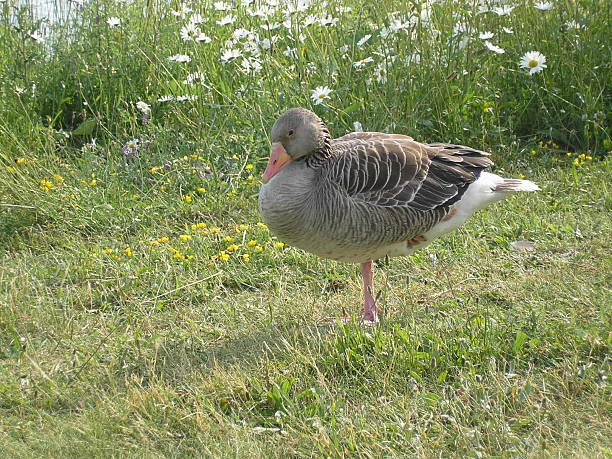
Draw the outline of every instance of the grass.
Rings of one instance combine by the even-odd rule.
[[[27,36],[36,26],[25,8],[9,19],[10,3],[3,4],[2,41],[19,52],[1,54],[0,163],[0,451],[6,457],[204,456],[217,457],[608,457],[612,454],[609,380],[611,339],[609,149],[609,54],[600,49],[609,34],[605,2],[555,2],[555,9],[542,13],[523,3],[509,16],[478,14],[461,3],[433,6],[432,25],[380,39],[389,12],[408,8],[403,3],[354,1],[335,27],[310,27],[295,59],[281,53],[289,42],[282,28],[277,50],[261,53],[262,72],[254,77],[240,72],[238,61],[226,65],[217,60],[235,26],[260,27],[242,8],[230,29],[206,22],[201,29],[215,40],[209,44],[183,43],[177,36],[184,19],[176,19],[164,5],[144,5],[92,2],[42,45]],[[359,312],[360,280],[356,266],[323,260],[282,244],[258,221],[257,192],[268,149],[267,131],[282,108],[310,104],[310,91],[321,84],[331,86],[333,97],[315,108],[339,136],[359,120],[365,128],[395,130],[426,141],[449,140],[491,150],[499,174],[531,178],[543,188],[539,193],[513,197],[474,216],[463,228],[408,258],[380,260],[375,279],[385,320],[375,328],[335,323],[333,319]],[[547,55],[548,69],[530,77],[517,67],[521,54],[535,48]],[[398,55],[385,83],[376,83],[373,70],[382,58],[373,52],[385,45]],[[477,33],[493,30],[504,55],[484,52]],[[472,24],[470,45],[460,49],[452,21]],[[203,87],[182,83],[188,73],[198,70],[207,75]],[[141,139],[138,158],[123,155],[121,147],[134,138]],[[192,102],[156,102],[164,94],[200,96]],[[371,68],[358,72],[351,63],[370,55],[376,59]],[[515,251],[510,244],[521,239],[536,243],[533,251]],[[166,61],[176,52],[193,55],[187,66]],[[153,109],[146,125],[135,103],[147,101]],[[419,66],[402,63],[416,49],[422,58]],[[107,28],[106,16],[120,16],[121,26]],[[364,33],[372,33],[371,43],[355,46]],[[198,8],[217,19],[227,13]],[[587,27],[574,29],[564,24],[572,19]]]

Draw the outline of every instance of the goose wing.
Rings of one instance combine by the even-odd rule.
[[[353,133],[335,140],[333,146],[335,153],[328,165],[327,177],[344,190],[353,199],[384,207],[410,207],[423,211],[449,206],[459,200],[469,185],[476,180],[483,169],[493,164],[488,157],[488,153],[463,146],[440,143],[424,144],[417,142],[406,136],[376,133]]]

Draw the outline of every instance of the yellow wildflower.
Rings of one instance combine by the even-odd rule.
[[[261,222],[259,222],[256,224],[259,228],[264,229],[268,230],[268,226],[265,224]]]
[[[43,180],[40,181],[41,189],[46,192],[48,192],[54,189],[54,185],[51,181],[43,179]]]
[[[229,261],[230,257],[231,256],[224,251],[220,251],[218,255],[218,259],[223,262],[225,262]]]
[[[247,246],[249,247],[253,247],[257,245],[257,240],[251,240],[247,242]]]
[[[93,179],[89,182],[89,186],[93,187],[97,186],[97,179]]]
[[[245,167],[246,170],[251,170],[255,167],[251,164],[247,164]]]
[[[209,229],[210,233],[211,233],[215,234],[220,232],[221,230],[220,228],[216,227],[212,227]]]
[[[285,244],[282,242],[277,242],[273,244],[274,248],[279,249],[280,249],[284,248]]]
[[[25,164],[27,162],[26,158],[22,157],[18,158],[15,161],[16,164],[19,165]]]
[[[235,227],[236,232],[242,232],[247,230],[250,229],[249,225],[241,224]]]
[[[183,234],[178,237],[180,238],[182,242],[187,242],[192,240],[192,236],[191,235]]]
[[[122,252],[124,253],[128,256],[131,257],[135,254],[134,253],[130,247],[128,247]]]
[[[201,222],[197,223],[197,225],[196,225],[198,229],[201,229],[206,227],[208,225],[204,224],[206,223]]]
[[[193,201],[192,197],[188,195],[184,196],[184,198],[185,202],[190,203]]]
[[[258,252],[263,252],[263,250],[264,250],[262,246],[257,245],[255,248],[255,251]]]
[[[250,262],[250,258],[249,254],[242,254],[243,261],[246,263],[249,263]]]
[[[198,187],[196,190],[197,192],[202,194],[206,192],[206,189],[202,187]]]
[[[167,242],[171,239],[170,238],[166,236],[160,238],[159,237],[158,242],[162,243]]]
[[[226,242],[233,242],[234,240],[234,238],[230,236],[225,236],[223,240]]]
[[[237,155],[233,155],[232,158],[232,160],[236,160],[235,161],[239,160],[239,157]]]
[[[228,252],[232,252],[236,251],[239,247],[238,245],[234,244],[231,245],[227,247],[227,249]]]
[[[53,174],[53,178],[57,183],[59,185],[63,184],[64,180],[64,178],[59,174]]]
[[[109,248],[106,248],[101,251],[105,254],[109,254],[113,252],[113,249]]]

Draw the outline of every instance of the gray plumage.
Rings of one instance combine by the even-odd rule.
[[[259,198],[259,208],[265,222],[278,237],[285,242],[323,257],[350,262],[363,262],[387,255],[405,255],[413,251],[405,242],[430,232],[448,216],[472,184],[477,181],[484,169],[493,164],[488,153],[464,146],[439,143],[423,144],[403,135],[374,132],[352,133],[333,140],[322,119],[306,109],[290,109],[279,118],[272,129],[272,143],[281,143],[292,160],[266,184],[262,186]],[[501,179],[501,192],[512,191],[512,184],[493,174],[487,175]],[[507,193],[500,193],[491,202],[499,199]],[[494,184],[487,189],[491,195]],[[474,211],[483,206],[474,205]]]

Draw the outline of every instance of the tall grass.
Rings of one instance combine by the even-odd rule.
[[[499,15],[506,2],[329,1],[300,3],[300,11],[289,14],[290,4],[282,2],[236,2],[228,12],[210,2],[193,3],[95,0],[70,6],[60,23],[43,25],[29,9],[8,0],[0,6],[0,456],[47,456],[375,457],[388,456],[453,457],[607,457],[610,453],[609,391],[610,315],[609,300],[610,64],[610,4],[602,1],[555,1],[551,10],[539,11],[532,2],[515,2],[510,13]],[[536,195],[518,197],[473,217],[465,228],[409,258],[381,262],[376,279],[385,320],[377,328],[331,325],[338,316],[356,314],[360,286],[353,266],[326,261],[283,245],[258,220],[256,196],[269,145],[267,133],[279,112],[296,105],[314,108],[340,136],[360,122],[364,129],[406,133],[422,141],[451,141],[489,150],[505,174],[533,178],[544,190]],[[545,54],[547,68],[532,75],[518,66],[521,56],[532,49]],[[203,17],[198,29],[211,43],[181,40],[180,31],[197,13]],[[333,90],[320,105],[310,95],[320,85]],[[512,241],[534,241],[534,251],[513,251]],[[230,48],[243,54],[225,63],[221,57]],[[189,63],[168,60],[177,53],[190,56]],[[505,51],[499,54],[486,48],[485,39]],[[216,24],[230,13],[236,18],[232,24]]]

